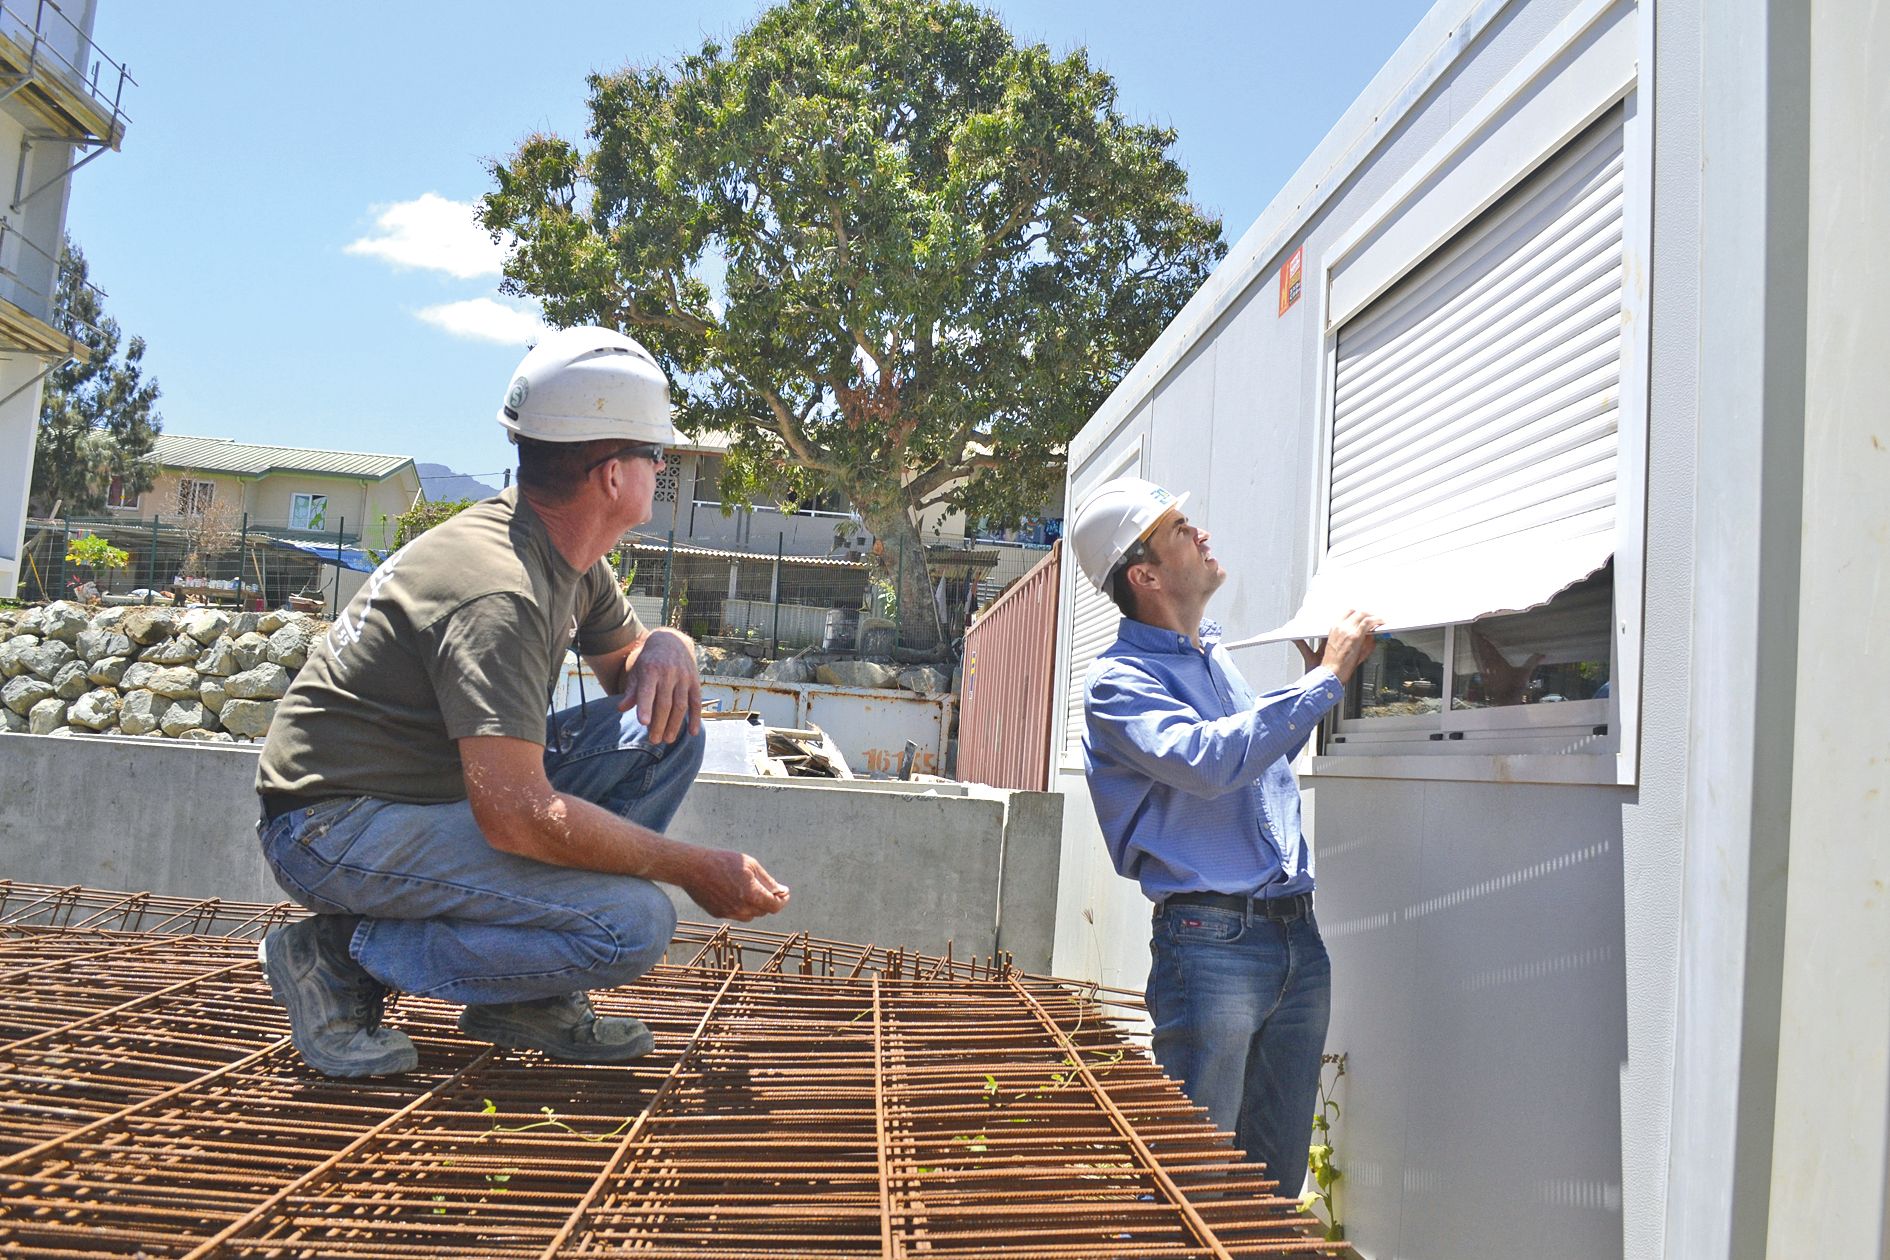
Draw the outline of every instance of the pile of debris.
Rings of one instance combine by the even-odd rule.
[[[704,766],[707,771],[775,778],[814,778],[851,780],[855,778],[843,754],[826,733],[817,727],[803,729],[766,726],[758,713],[737,711],[703,713],[709,744]]]

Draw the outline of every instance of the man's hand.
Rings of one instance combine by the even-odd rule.
[[[783,909],[789,901],[789,888],[780,884],[751,856],[732,850],[701,850],[697,872],[681,887],[694,901],[712,916],[746,922]]]
[[[692,642],[680,632],[665,626],[649,631],[630,660],[619,710],[634,708],[654,743],[674,743],[686,725],[691,734],[699,733],[701,726],[701,686]]]
[[[1376,631],[1384,624],[1381,618],[1355,610],[1348,610],[1324,642],[1323,650],[1305,641],[1295,642],[1308,671],[1322,664],[1331,669],[1342,684],[1349,684],[1352,676],[1377,647]]]

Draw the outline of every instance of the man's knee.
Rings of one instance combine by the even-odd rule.
[[[665,752],[663,761],[666,765],[673,767],[675,773],[693,778],[703,764],[706,748],[706,732],[701,729],[691,732],[686,726]]]
[[[674,934],[677,917],[675,909],[668,896],[658,885],[641,879],[623,880],[605,919],[611,937],[595,981],[600,985],[626,984],[643,975],[660,960]]]

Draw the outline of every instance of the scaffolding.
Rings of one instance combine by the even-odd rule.
[[[415,1038],[422,1066],[404,1077],[348,1082],[324,1080],[301,1065],[255,961],[255,940],[299,908],[0,883],[0,1253],[10,1256],[574,1257],[623,1251],[650,1257],[984,1257],[990,1260],[1353,1254],[1312,1234],[1309,1220],[1166,1080],[1126,1033],[1131,995],[1020,973],[1004,958],[959,958],[730,926],[682,924],[663,963],[634,985],[594,995],[600,1012],[638,1015],[654,1030],[656,1049],[631,1065],[578,1067],[468,1041],[454,1029],[455,1007],[401,995],[388,1016]]]

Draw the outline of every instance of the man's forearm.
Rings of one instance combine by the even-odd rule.
[[[505,852],[554,865],[609,874],[632,875],[687,888],[702,859],[703,850],[669,838],[575,796],[553,791],[530,809],[504,820],[480,821],[490,843]]]

